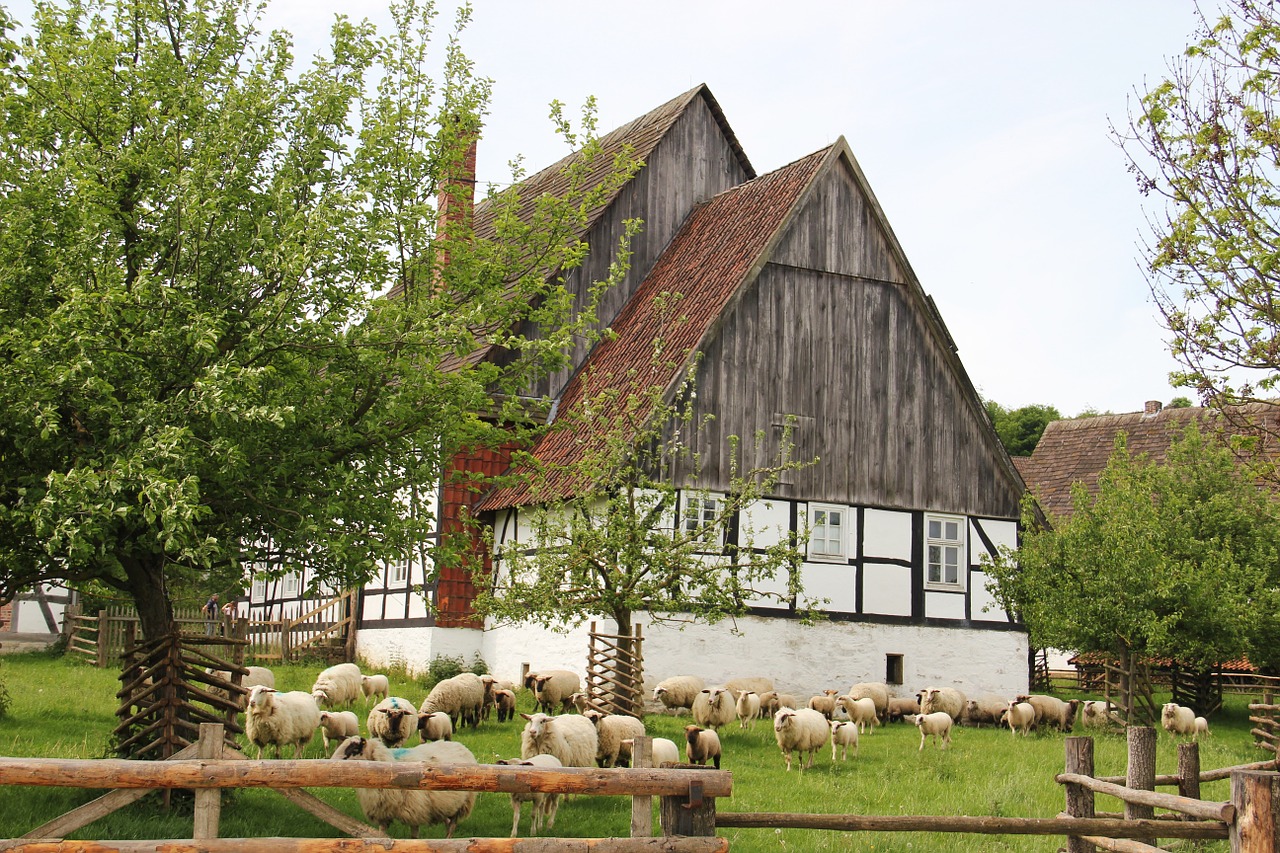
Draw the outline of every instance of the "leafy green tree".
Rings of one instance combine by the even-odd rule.
[[[1274,298],[1280,279],[1275,247],[1280,239],[1280,196],[1275,165],[1280,161],[1280,115],[1275,108],[1280,91],[1280,27],[1273,4],[1252,0],[1232,0],[1216,20],[1203,16],[1184,55],[1171,60],[1168,77],[1143,95],[1126,131],[1117,133],[1143,194],[1158,200],[1149,217],[1154,236],[1146,249],[1149,285],[1172,337],[1171,347],[1182,368],[1174,374],[1174,383],[1193,389],[1202,400],[1220,406],[1256,399],[1271,403],[1280,373],[1280,307]]]
[[[1000,604],[1022,617],[1034,646],[1105,652],[1127,660],[1135,655],[1171,658],[1202,670],[1244,654],[1263,667],[1280,663],[1280,654],[1269,640],[1276,630],[1280,576],[1277,555],[1280,515],[1272,495],[1239,469],[1232,451],[1193,425],[1172,445],[1165,464],[1153,464],[1129,454],[1123,432],[1099,481],[1096,498],[1078,484],[1073,491],[1073,511],[1068,519],[1051,519],[1052,529],[1036,525],[1028,502],[1025,535],[1018,550],[1004,553],[990,566],[992,590]]]
[[[68,0],[64,7],[38,1],[26,35],[17,39],[7,16],[0,34],[0,186],[0,600],[37,581],[97,582],[134,598],[145,637],[162,636],[172,625],[171,589],[199,578],[216,590],[241,579],[246,565],[309,566],[317,579],[343,585],[362,582],[381,561],[404,558],[435,526],[428,507],[404,511],[415,487],[436,482],[454,449],[488,441],[493,427],[479,418],[559,360],[592,311],[572,316],[562,286],[546,271],[571,269],[583,252],[574,235],[590,209],[635,166],[621,161],[604,185],[585,185],[594,143],[566,167],[567,195],[536,200],[533,216],[518,217],[519,197],[496,198],[492,234],[471,240],[465,214],[437,233],[435,194],[463,192],[450,182],[487,109],[491,83],[475,74],[458,41],[471,11],[463,7],[439,60],[439,80],[428,76],[434,11],[411,0],[392,7],[393,33],[338,17],[329,54],[295,71],[288,34],[253,29],[260,9],[252,0]],[[486,344],[498,344],[502,359],[468,359]],[[512,333],[526,322],[544,331],[536,341]],[[447,235],[448,265],[437,251]]]
[[[1007,409],[995,401],[987,400],[984,405],[998,436],[1010,456],[1030,456],[1035,448],[1049,422],[1063,418],[1055,407],[1044,405],[1030,405],[1015,409]]]

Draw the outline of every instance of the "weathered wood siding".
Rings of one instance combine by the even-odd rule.
[[[727,487],[727,436],[764,434],[768,441],[753,461],[766,461],[774,455],[786,416],[798,418],[794,437],[797,459],[820,459],[819,463],[789,477],[778,496],[892,508],[921,509],[1016,519],[1020,492],[1008,471],[946,335],[931,320],[922,292],[905,281],[907,275],[869,200],[861,193],[850,170],[844,166],[828,172],[779,244],[757,279],[746,287],[706,347],[698,379],[697,413],[716,416],[697,443],[704,467],[701,486],[717,490]]]
[[[621,192],[586,238],[592,250],[582,266],[567,277],[566,284],[576,295],[579,308],[590,285],[607,277],[610,264],[615,260],[618,241],[625,232],[624,221],[635,218],[643,220],[642,232],[631,242],[630,269],[623,284],[606,294],[598,312],[601,327],[609,325],[652,268],[694,206],[742,182],[748,177],[705,98],[697,97],[671,127],[639,173]],[[572,354],[570,367],[547,377],[532,390],[535,395],[557,396],[588,353],[581,345]]]

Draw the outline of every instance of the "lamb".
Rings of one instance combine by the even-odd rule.
[[[977,699],[968,701],[962,721],[966,725],[979,726],[989,724],[993,726],[999,726],[1003,724],[1003,719],[1008,707],[1008,701],[992,694],[985,694]]]
[[[359,734],[359,723],[355,713],[351,711],[333,712],[321,711],[319,724],[322,734],[323,746],[327,755],[330,745],[330,741],[340,741],[352,736]]]
[[[695,699],[705,686],[705,682],[701,677],[690,675],[680,675],[667,678],[659,682],[653,693],[654,700],[660,702],[667,710],[674,710],[682,708],[691,708]]]
[[[1083,728],[1106,729],[1116,726],[1124,727],[1124,722],[1114,710],[1115,706],[1104,700],[1091,700],[1084,702],[1081,708],[1081,723]]]
[[[517,837],[522,803],[532,801],[533,807],[530,828],[530,834],[538,834],[545,818],[547,830],[553,827],[561,796],[559,793],[532,792],[510,793],[513,815],[511,838]],[[511,766],[527,766],[551,769],[562,767],[561,763],[555,756],[547,754],[539,754],[526,759],[501,759],[496,764]]]
[[[919,694],[920,713],[925,715],[940,711],[945,712],[951,717],[953,722],[960,721],[968,704],[964,694],[957,689],[945,688],[927,688]]]
[[[381,701],[369,712],[366,722],[366,727],[370,737],[381,739],[388,747],[398,747],[417,731],[419,726],[418,711],[411,702],[399,697],[390,697]]]
[[[857,726],[859,732],[871,733],[878,719],[874,701],[871,697],[854,698],[845,694],[836,701],[849,717],[849,721]]]
[[[733,694],[735,700],[742,691],[749,690],[758,694],[774,690],[773,680],[765,677],[741,677],[728,680],[723,686]]]
[[[737,710],[733,695],[727,687],[703,688],[696,698],[691,709],[694,722],[701,727],[716,730],[736,719]]]
[[[853,746],[855,758],[857,757],[859,738],[858,724],[850,721],[831,721],[832,762],[836,761],[837,747],[839,747],[842,761],[847,761],[848,746]],[[872,703],[873,715],[874,717],[874,707]]]
[[[431,741],[452,740],[453,728],[451,719],[447,713],[441,711],[418,713],[417,725],[421,741],[425,743]]]
[[[376,696],[385,699],[389,697],[389,681],[386,675],[378,674],[376,675],[362,676],[361,683],[362,692],[367,703],[370,698]]]
[[[710,760],[716,769],[720,769],[721,763],[721,745],[718,735],[715,731],[703,728],[696,725],[687,725],[685,729],[686,735],[686,755],[689,764],[705,765]]]
[[[740,728],[748,728],[753,721],[760,715],[761,705],[759,695],[752,691],[744,691],[739,695],[736,705]]]
[[[646,735],[643,721],[627,715],[607,714],[591,708],[582,715],[596,726],[598,742],[596,760],[600,767],[625,766],[630,765],[631,749],[630,744],[624,744],[624,740]]]
[[[1197,716],[1195,719],[1195,735],[1198,740],[1200,735],[1209,735],[1209,730],[1208,723],[1206,718],[1202,716]]]
[[[1025,702],[1019,702],[1015,699],[1009,702],[1005,715],[1005,720],[1009,727],[1012,734],[1016,734],[1019,729],[1026,735],[1035,722],[1035,711],[1033,706]]]
[[[1035,710],[1036,717],[1035,726],[1051,725],[1063,732],[1072,732],[1076,711],[1080,700],[1073,700],[1066,702],[1055,697],[1041,694],[1019,695],[1016,701],[1029,703]]]
[[[529,674],[526,683],[532,690],[542,712],[549,715],[555,710],[555,706],[559,705],[560,714],[568,713],[572,706],[572,695],[582,690],[581,680],[576,673],[566,670],[548,670]]]
[[[460,674],[440,681],[431,690],[421,705],[419,711],[429,713],[441,710],[449,715],[455,728],[468,723],[474,728],[479,724],[484,698],[484,687],[479,677],[471,673]]]
[[[1192,709],[1171,702],[1163,705],[1161,717],[1162,727],[1172,735],[1196,735],[1196,715]]]
[[[922,751],[927,738],[932,737],[936,745],[940,742],[940,748],[945,749],[951,742],[950,734],[953,723],[953,717],[944,711],[916,714],[914,721],[921,733],[921,741],[918,751]]]
[[[459,822],[470,814],[474,806],[476,792],[389,788],[355,790],[361,807],[368,820],[375,822],[385,834],[393,821],[398,820],[408,825],[411,838],[417,839],[419,826],[442,823],[446,825],[446,838],[451,838]],[[457,742],[433,742],[406,749],[393,751],[377,738],[352,737],[342,742],[332,756],[334,760],[354,760],[422,762],[428,765],[477,765],[477,761],[469,749]]]
[[[496,708],[497,717],[497,721],[501,723],[514,718],[516,705],[515,694],[511,689],[502,688],[494,691],[494,704]]]
[[[311,692],[319,706],[326,708],[352,704],[363,692],[363,677],[357,665],[353,663],[342,663],[323,670],[317,677]]]
[[[920,713],[920,706],[918,701],[913,697],[900,698],[896,697],[889,697],[886,713],[887,721],[898,721],[909,715],[913,716]]]
[[[273,688],[257,685],[251,689],[246,710],[245,731],[250,742],[258,747],[257,759],[261,759],[264,745],[271,744],[275,746],[275,757],[280,758],[280,745],[292,743],[295,747],[295,758],[300,758],[320,722],[320,710],[312,695],[299,691],[280,693]]]
[[[871,698],[875,705],[877,715],[882,720],[887,719],[887,712],[890,696],[888,685],[882,682],[862,682],[853,685],[845,694],[855,699],[864,698]]]
[[[583,713],[592,708],[589,694],[583,690],[575,693],[569,698],[572,705],[579,713]]]
[[[595,726],[585,717],[577,715],[550,716],[542,713],[520,714],[527,722],[521,734],[521,757],[526,759],[538,754],[553,754],[565,767],[594,767],[598,748],[598,736]]]
[[[838,691],[827,689],[822,694],[812,696],[806,704],[807,708],[819,711],[828,721],[832,719],[836,708]]]
[[[774,718],[775,739],[785,759],[787,771],[790,772],[792,760],[791,755],[793,750],[797,752],[798,761],[802,763],[801,770],[812,767],[817,751],[826,745],[831,733],[828,722],[820,712],[812,709],[785,709],[779,709]],[[805,752],[809,754],[807,764],[803,764]]]

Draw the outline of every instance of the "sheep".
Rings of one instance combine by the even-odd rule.
[[[860,682],[852,686],[845,694],[855,699],[864,698],[871,698],[875,705],[877,715],[882,720],[887,720],[887,712],[890,696],[888,685],[882,682]]]
[[[1194,735],[1196,731],[1196,715],[1192,709],[1171,702],[1163,705],[1161,719],[1162,727],[1172,735]]]
[[[576,673],[566,670],[548,670],[529,674],[525,685],[531,688],[538,703],[539,710],[548,715],[552,714],[558,704],[561,714],[568,713],[572,705],[572,695],[582,690],[581,680]]]
[[[812,696],[806,704],[807,708],[818,711],[823,714],[828,721],[832,719],[836,708],[838,691],[827,689],[822,694]]]
[[[481,719],[487,721],[491,714],[494,703],[494,693],[498,686],[497,678],[489,674],[483,674],[479,676],[481,682],[483,691],[481,713]]]
[[[1200,735],[1209,735],[1209,726],[1206,718],[1202,716],[1197,716],[1195,719],[1195,734],[1197,741]]]
[[[690,675],[681,675],[667,678],[659,682],[653,693],[654,700],[660,702],[667,710],[677,710],[683,708],[691,708],[695,699],[705,686],[705,682],[701,677]]]
[[[442,680],[433,687],[419,708],[421,712],[443,711],[449,715],[455,728],[468,723],[474,728],[478,725],[482,711],[484,692],[484,687],[479,677],[471,673],[463,673]]]
[[[758,694],[774,690],[773,680],[765,677],[741,677],[728,680],[723,686],[732,693],[735,701],[741,692],[749,690]]]
[[[1016,701],[1029,703],[1035,710],[1035,726],[1051,725],[1063,732],[1072,732],[1076,711],[1080,700],[1073,700],[1066,702],[1055,697],[1042,694],[1032,695],[1019,695]]]
[[[918,695],[921,714],[928,714],[941,711],[946,712],[955,723],[961,719],[968,704],[965,695],[961,692],[953,688],[927,688]]]
[[[511,689],[502,688],[494,691],[494,702],[496,709],[498,723],[505,722],[514,718],[516,705],[515,694]]]
[[[589,694],[584,691],[574,692],[570,698],[570,702],[575,709],[580,713],[584,713],[592,708]]]
[[[735,719],[737,712],[734,697],[728,688],[722,686],[702,689],[695,700],[691,709],[694,723],[701,727],[716,730]]]
[[[257,685],[251,689],[246,710],[245,732],[250,742],[258,747],[257,758],[261,760],[264,746],[271,743],[275,748],[275,757],[280,758],[280,745],[292,743],[295,747],[295,758],[300,758],[320,722],[320,710],[312,695],[299,691],[280,693],[273,688]]]
[[[739,695],[736,705],[740,728],[747,728],[760,714],[761,705],[759,696],[753,691],[744,691]]]
[[[417,725],[421,741],[425,743],[431,741],[452,740],[453,732],[452,721],[447,713],[440,711],[433,712],[418,712]]]
[[[966,725],[979,726],[987,724],[994,726],[1001,726],[1008,706],[1008,701],[992,694],[985,694],[977,699],[968,701],[962,721]]]
[[[389,697],[389,678],[385,675],[377,674],[375,675],[362,676],[361,681],[361,688],[367,704],[370,698],[376,696],[385,699]]]
[[[629,766],[631,753],[630,745],[622,742],[646,734],[643,722],[637,718],[626,715],[611,714],[607,715],[597,709],[589,709],[582,715],[596,726],[598,742],[596,760],[600,767]]]
[[[352,736],[359,734],[359,723],[355,713],[351,711],[334,712],[321,711],[319,726],[321,730],[324,749],[327,755],[330,745],[330,741],[340,741]]]
[[[538,754],[552,754],[564,765],[572,767],[594,767],[598,750],[598,736],[595,726],[585,717],[577,715],[550,716],[542,713],[520,714],[527,722],[521,734],[521,757],[526,759]]]
[[[419,826],[443,823],[446,827],[446,838],[451,838],[459,822],[471,813],[476,799],[476,792],[391,788],[355,789],[366,819],[375,822],[385,834],[393,820],[398,820],[408,825],[411,838],[417,839]],[[457,742],[432,742],[405,749],[393,751],[377,738],[351,737],[341,743],[331,758],[337,760],[353,760],[422,762],[429,765],[477,765],[477,761],[469,749]]]
[[[1081,707],[1081,724],[1083,728],[1102,729],[1108,729],[1114,726],[1124,727],[1124,720],[1114,711],[1115,706],[1104,700],[1090,700],[1083,703]]]
[[[275,688],[275,679],[273,671],[269,668],[258,666],[247,666],[247,674],[243,675],[240,684],[243,691],[238,697],[238,703],[241,710],[245,708],[249,691],[255,686],[261,685]],[[232,674],[229,670],[216,670],[208,667],[207,672],[223,681],[231,682]],[[224,688],[211,686],[209,693],[229,699],[231,691]]]
[[[855,759],[858,753],[859,735],[858,726],[855,722],[834,720],[830,722],[832,750],[832,762],[836,762],[837,748],[839,747],[842,761],[847,761],[847,753],[849,745],[853,747]],[[874,704],[872,707],[874,717]]]
[[[326,708],[352,704],[363,692],[363,677],[357,665],[353,663],[342,663],[323,670],[317,677],[310,693],[320,706]]]
[[[918,751],[922,751],[926,740],[931,736],[936,744],[940,743],[940,748],[945,749],[951,742],[951,730],[953,723],[953,717],[945,711],[935,711],[928,713],[922,713],[915,716],[914,722],[921,732],[921,741]]]
[[[916,698],[912,697],[901,698],[895,697],[890,697],[886,709],[886,717],[888,721],[898,721],[909,715],[914,715],[920,713],[920,705]]]
[[[366,722],[366,728],[370,737],[381,739],[388,747],[398,747],[408,739],[419,728],[418,711],[408,700],[398,697],[390,697],[381,701],[370,710]]]
[[[873,698],[864,696],[856,699],[847,695],[838,698],[837,703],[849,717],[849,721],[857,726],[860,733],[864,732],[871,733],[879,720]]]
[[[679,750],[674,742],[666,738],[657,737],[651,739],[651,767],[660,767],[665,763],[678,764],[680,759]],[[634,738],[628,738],[620,742],[634,754]]]
[[[710,760],[716,769],[720,769],[722,753],[720,741],[717,732],[695,725],[687,725],[685,729],[686,737],[686,755],[689,764],[705,765]]]
[[[784,708],[776,712],[774,719],[775,739],[785,759],[787,771],[791,771],[791,752],[795,750],[802,769],[812,768],[817,751],[826,745],[831,733],[828,722],[821,712],[811,709],[796,709]],[[803,763],[805,753],[809,753],[807,764]]]
[[[561,797],[559,793],[530,792],[510,793],[513,815],[511,838],[517,837],[522,803],[532,801],[533,807],[530,828],[530,834],[538,834],[545,818],[547,830],[553,828],[555,818]],[[510,766],[527,766],[548,769],[558,768],[563,766],[555,756],[547,754],[538,754],[526,759],[501,759],[496,764]]]
[[[1025,702],[1019,702],[1015,699],[1009,702],[1005,714],[1005,720],[1009,727],[1012,734],[1016,734],[1019,729],[1026,735],[1035,722],[1035,711],[1033,706]]]

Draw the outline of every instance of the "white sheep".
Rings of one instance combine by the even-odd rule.
[[[572,698],[575,693],[582,692],[582,681],[576,673],[566,670],[546,670],[531,674],[532,680],[531,688],[539,708],[543,713],[552,714],[558,709],[561,714],[568,713],[572,707]]]
[[[749,690],[758,694],[770,691],[775,689],[772,679],[765,677],[740,677],[727,680],[723,686],[731,692],[735,700],[742,691]]]
[[[260,685],[275,688],[275,679],[273,671],[267,667],[255,666],[247,666],[247,674],[242,676],[240,686],[243,692],[238,695],[238,705],[243,710],[246,705],[249,691],[255,686]],[[227,670],[217,670],[210,668],[206,670],[209,674],[230,683],[233,675]],[[224,698],[229,698],[231,691],[225,688],[211,686],[209,692]]]
[[[362,675],[361,684],[362,692],[367,703],[370,698],[376,696],[383,700],[389,696],[389,680],[387,676],[382,674],[376,674],[374,675]]]
[[[701,727],[716,730],[728,724],[736,718],[737,711],[733,694],[728,688],[721,686],[701,689],[691,708],[694,723]]]
[[[854,698],[846,695],[838,698],[837,703],[844,711],[848,717],[850,722],[855,724],[860,732],[872,733],[874,727],[879,721],[874,701],[871,697]]]
[[[812,767],[818,750],[824,747],[831,734],[828,722],[821,712],[811,709],[796,709],[784,708],[775,713],[774,721],[775,739],[785,759],[786,767],[790,772],[792,760],[791,753],[795,750],[802,770]],[[804,763],[806,752],[809,759]]]
[[[334,712],[321,711],[319,724],[322,734],[323,746],[327,755],[331,741],[340,741],[359,734],[359,726],[358,719],[355,713],[351,711]]]
[[[418,711],[409,700],[398,697],[388,697],[373,707],[367,716],[366,727],[370,737],[381,739],[388,747],[398,747],[416,732],[419,726]]]
[[[258,747],[257,758],[261,760],[264,746],[268,744],[274,745],[276,758],[280,758],[280,746],[292,743],[295,747],[295,758],[300,758],[319,725],[320,711],[312,695],[299,691],[280,693],[273,688],[257,685],[251,689],[246,709],[245,732],[250,742]]]
[[[888,721],[897,721],[919,713],[921,709],[918,700],[914,697],[889,697],[885,716]]]
[[[858,753],[859,735],[858,726],[855,722],[834,720],[830,724],[831,729],[832,761],[835,762],[837,754],[837,748],[839,747],[842,761],[847,761],[848,746],[853,746],[855,759]],[[872,706],[874,718],[874,704]]]
[[[597,709],[589,709],[582,714],[595,725],[597,732],[597,749],[596,760],[600,767],[626,766],[630,764],[631,748],[623,741],[647,734],[642,721],[632,716],[615,714],[607,715]]]
[[[715,731],[695,725],[687,725],[685,729],[686,737],[686,754],[688,763],[693,764],[704,765],[710,760],[716,769],[721,769],[722,747],[718,735]]]
[[[577,715],[550,716],[542,713],[520,714],[527,722],[521,734],[521,758],[529,758],[538,754],[552,754],[567,767],[594,767],[598,750],[598,736],[595,726],[583,716]]]
[[[1103,700],[1090,700],[1084,702],[1081,707],[1081,724],[1083,728],[1100,729],[1109,729],[1115,726],[1124,727],[1124,722],[1115,709],[1115,705]]]
[[[1015,699],[1009,702],[1005,714],[1005,720],[1014,735],[1020,730],[1025,734],[1029,732],[1035,721],[1035,711],[1033,706],[1025,702],[1019,702]]]
[[[979,726],[988,724],[994,727],[1002,725],[1004,716],[1008,707],[1008,701],[992,694],[985,694],[975,699],[968,701],[962,720],[963,724],[970,726]]]
[[[834,716],[837,700],[838,691],[827,689],[822,694],[811,696],[806,705],[809,709],[816,710],[823,714],[828,721]]]
[[[704,680],[700,677],[692,675],[679,675],[664,679],[658,683],[653,692],[653,698],[669,710],[684,708],[691,708],[695,699],[705,686]]]
[[[1172,735],[1196,735],[1196,716],[1193,709],[1170,702],[1163,705],[1161,719],[1162,727]]]
[[[1064,732],[1072,732],[1075,716],[1079,701],[1074,699],[1067,702],[1052,696],[1041,694],[1019,695],[1016,701],[1029,703],[1034,708],[1036,717],[1035,726],[1052,726]]]
[[[753,691],[744,691],[737,697],[736,710],[741,728],[748,728],[753,721],[759,717],[761,708],[760,697]]]
[[[452,740],[453,728],[451,719],[447,713],[440,711],[433,712],[419,712],[417,722],[418,731],[422,742],[446,740]]]
[[[461,673],[450,678],[443,679],[434,686],[418,710],[425,712],[443,711],[449,715],[455,728],[468,723],[474,728],[479,724],[484,701],[484,685],[479,676],[472,673]]]
[[[446,827],[446,838],[451,838],[459,822],[471,813],[476,799],[476,792],[391,788],[357,789],[356,794],[367,820],[374,821],[385,834],[393,820],[408,824],[411,838],[417,838],[419,826],[443,823]],[[389,762],[422,762],[428,765],[477,765],[477,761],[469,749],[457,742],[434,742],[393,751],[376,738],[351,737],[340,744],[332,757],[336,760],[365,760]]]
[[[660,767],[665,763],[680,764],[680,755],[679,750],[675,743],[667,738],[656,737],[651,739],[652,767]],[[631,751],[634,757],[634,738],[621,741]]]
[[[1197,740],[1200,735],[1209,735],[1209,728],[1207,719],[1202,716],[1197,716],[1195,719],[1195,733]]]
[[[921,741],[918,751],[922,751],[926,740],[930,737],[944,750],[951,742],[951,730],[953,723],[953,717],[944,711],[917,714],[914,721],[921,733]]]
[[[320,671],[310,693],[321,707],[328,708],[353,704],[363,693],[363,677],[357,665],[353,663],[342,663]]]
[[[515,695],[512,689],[500,688],[495,690],[493,694],[497,717],[497,721],[501,723],[514,718],[516,705]]]
[[[959,721],[962,717],[968,704],[965,695],[956,688],[927,688],[918,695],[920,707],[920,713],[925,715],[941,711],[951,716],[953,722]]]
[[[855,699],[866,698],[871,698],[875,705],[877,715],[882,721],[887,719],[888,708],[890,697],[890,692],[887,684],[883,682],[861,682],[851,686],[849,690],[843,695],[848,695]]]
[[[545,819],[547,829],[552,829],[561,797],[560,793],[548,793],[529,791],[510,794],[513,816],[511,838],[517,837],[522,803],[533,802],[530,830],[530,834],[538,834]],[[549,754],[538,754],[526,759],[501,759],[496,764],[510,766],[525,766],[549,769],[559,768],[564,765],[554,756]]]

